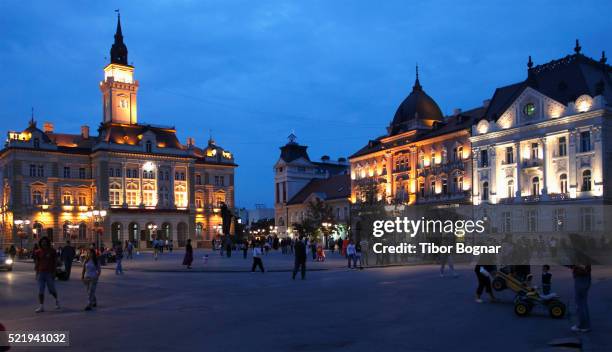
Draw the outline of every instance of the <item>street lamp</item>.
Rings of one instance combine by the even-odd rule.
[[[94,209],[90,211],[89,211],[85,214],[87,218],[91,218],[94,224],[93,225],[93,229],[95,236],[96,244],[96,248],[100,248],[100,238],[99,234],[98,227],[102,227],[103,230],[103,226],[100,226],[100,223],[102,223],[107,214],[107,211],[103,209]]]
[[[146,227],[149,229],[149,237],[152,242],[153,239],[153,232],[156,231],[158,226],[155,224],[150,224]]]
[[[30,224],[30,220],[24,219],[26,220],[18,219],[13,221],[15,222],[14,223],[17,227],[17,233],[20,238],[20,248],[23,248],[23,238],[24,238],[26,234],[24,230],[24,225],[28,225]]]

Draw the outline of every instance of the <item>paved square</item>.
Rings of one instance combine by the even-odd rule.
[[[512,293],[505,291],[499,294],[501,303],[474,303],[475,278],[471,266],[459,265],[459,278],[439,277],[438,266],[428,265],[347,270],[343,259],[336,254],[330,254],[326,263],[308,263],[307,280],[291,280],[292,257],[275,252],[263,258],[269,273],[250,273],[251,258],[243,259],[240,252],[235,252],[232,258],[221,258],[218,253],[197,251],[195,268],[189,272],[181,266],[182,253],[165,254],[156,263],[150,254],[142,254],[133,261],[124,261],[125,274],[117,277],[109,264],[103,271],[98,290],[99,308],[92,312],[83,312],[86,301],[85,287],[77,278],[81,267],[75,266],[71,282],[56,282],[63,308],[55,312],[48,303],[46,313],[36,314],[36,287],[31,263],[18,263],[12,273],[0,272],[0,321],[10,330],[69,330],[71,334],[71,350],[104,351],[119,350],[142,351],[194,351],[376,351],[529,351],[547,348],[547,343],[556,338],[577,336],[569,331],[571,320],[552,320],[544,311],[537,311],[527,318],[519,318],[513,314]],[[612,268],[594,267],[590,300],[593,331],[583,336],[585,350],[606,351],[612,344]],[[553,287],[574,312],[571,274],[564,268],[553,268]],[[208,264],[203,264],[203,254],[209,254]],[[50,346],[32,350],[54,350]]]

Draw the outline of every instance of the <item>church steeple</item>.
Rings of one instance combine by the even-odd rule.
[[[118,14],[116,32],[114,36],[115,41],[110,50],[111,56],[110,62],[104,69],[104,79],[100,85],[103,101],[103,123],[137,124],[137,100],[138,82],[134,78],[134,67],[128,64],[128,51],[126,46],[123,41],[123,37],[119,12],[116,10]]]
[[[110,53],[110,62],[115,64],[128,65],[128,51],[127,47],[123,41],[123,38],[119,10],[116,10],[117,14],[118,14],[116,32],[114,36],[114,42],[111,48]]]

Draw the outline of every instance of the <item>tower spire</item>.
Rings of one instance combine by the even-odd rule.
[[[114,36],[114,42],[111,48],[110,53],[111,63],[121,64],[124,65],[128,65],[128,52],[127,47],[123,41],[123,38],[119,8],[114,11],[117,12],[117,21],[116,32]]]
[[[421,91],[422,89],[422,87],[419,80],[419,71],[418,62],[416,65],[416,77],[415,82],[413,87],[413,91]]]
[[[575,46],[574,50],[576,54],[580,54],[582,48],[579,43],[579,39],[576,39]]]

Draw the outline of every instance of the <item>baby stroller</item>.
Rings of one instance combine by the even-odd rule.
[[[56,268],[56,278],[61,281],[67,281],[68,279],[68,274],[63,264],[59,263],[58,264]]]
[[[560,301],[557,293],[552,293],[545,295],[540,293],[528,284],[529,278],[525,281],[520,280],[512,271],[510,267],[504,267],[495,273],[492,286],[496,291],[501,291],[507,288],[516,293],[514,300],[514,310],[515,314],[522,317],[529,315],[534,306],[539,305],[544,307],[548,310],[549,314],[552,318],[559,319],[564,317],[566,312],[566,305]]]

